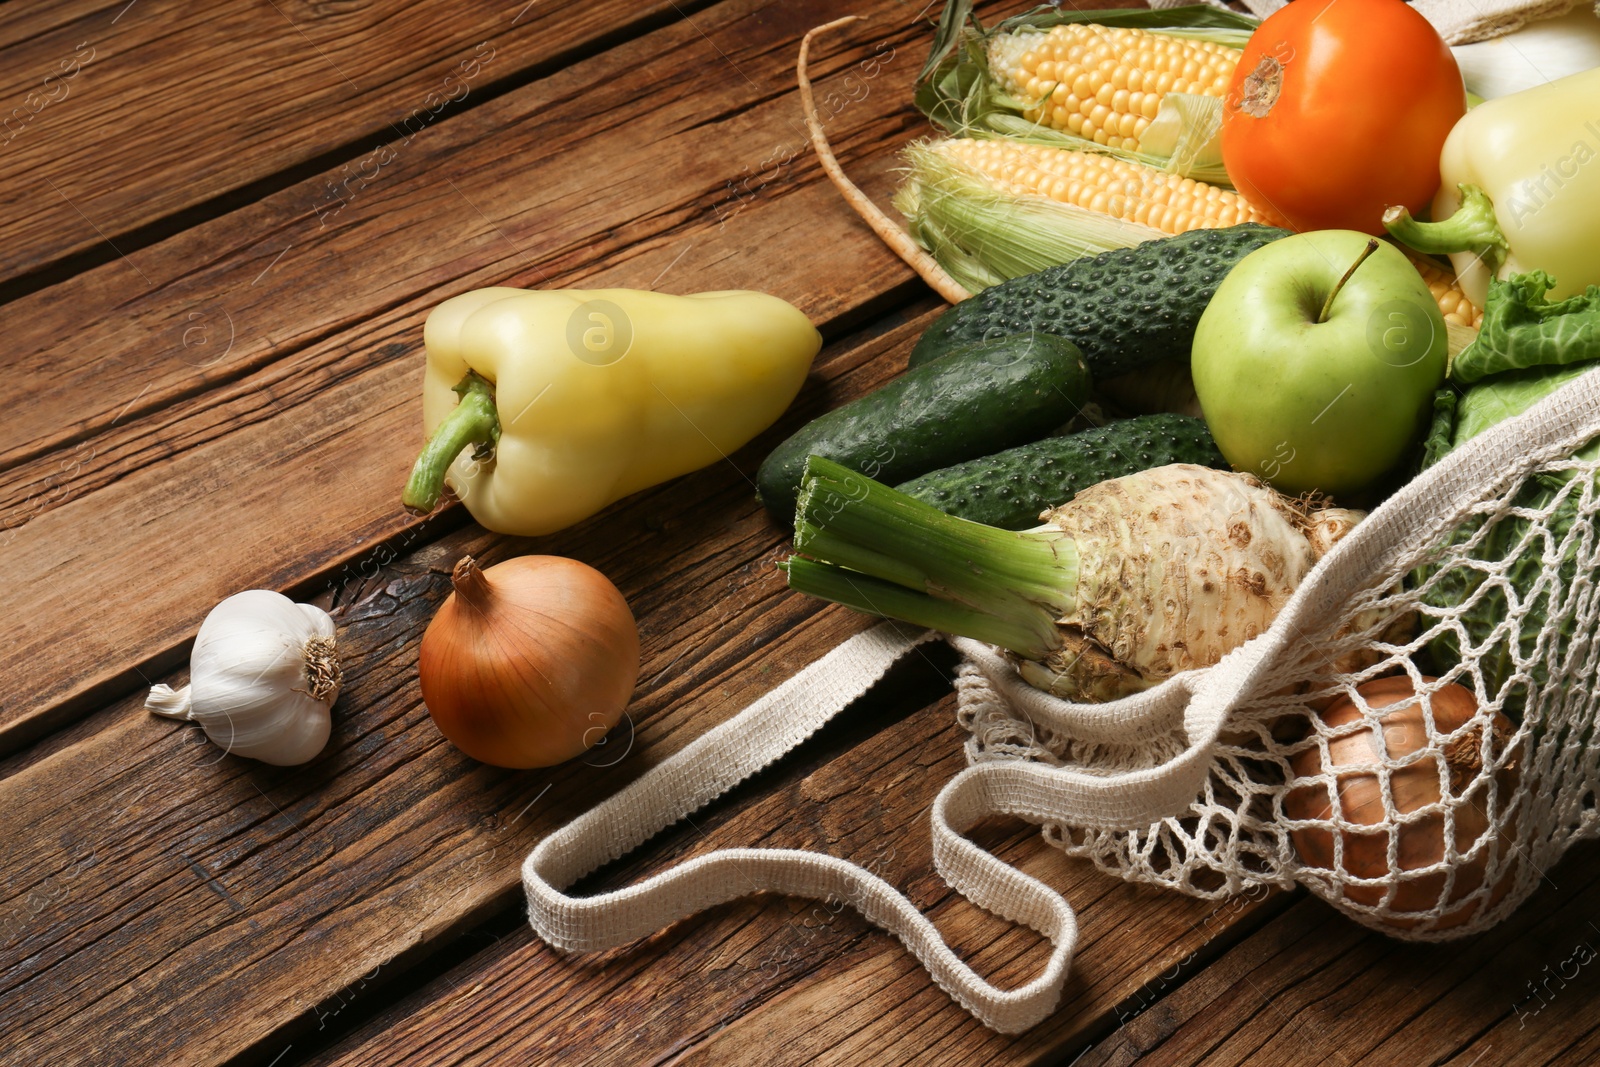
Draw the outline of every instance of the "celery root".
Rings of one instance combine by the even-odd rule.
[[[796,513],[795,556],[786,565],[790,587],[868,612],[986,641],[1013,652],[1025,680],[1071,701],[1103,701],[1138,692],[1182,671],[1209,665],[1266,629],[1323,552],[1361,517],[1358,512],[1312,512],[1248,476],[1178,463],[1097,484],[1042,515],[1043,526],[1016,533],[958,519],[830,461],[813,457],[808,462]]]

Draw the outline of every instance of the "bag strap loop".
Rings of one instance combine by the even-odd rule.
[[[951,997],[994,1030],[1018,1034],[1053,1012],[1067,977],[1078,934],[1075,913],[1059,893],[980,848],[963,835],[975,822],[991,814],[1015,814],[1035,821],[1110,822],[1141,826],[1189,803],[1207,761],[1208,744],[1197,745],[1162,767],[1127,775],[1099,777],[1032,764],[986,763],[966,769],[944,786],[932,806],[934,863],[942,878],[972,902],[1013,922],[1031,927],[1053,943],[1050,957],[1040,974],[1022,987],[1005,990],[986,982],[953,952],[930,921],[896,888],[857,864],[823,854],[791,849],[726,849],[707,854],[624,888],[580,899],[563,891],[582,876],[623,855],[782,757],[873,686],[901,656],[937,635],[884,623],[851,638],[611,797],[543,839],[521,867],[531,926],[540,937],[560,950],[593,951],[626,944],[715,905],[760,892],[848,902],[869,921],[896,935]],[[1190,691],[1179,684],[1170,696],[1185,701]]]

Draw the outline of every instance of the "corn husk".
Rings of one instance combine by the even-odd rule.
[[[1226,180],[1220,145],[1220,132],[1223,120],[1223,101],[1216,97],[1197,94],[1167,93],[1163,98],[1159,113],[1141,139],[1147,154],[1169,160],[1166,168],[1185,175],[1220,172]]]
[[[1027,142],[1101,153],[1167,170],[1213,184],[1230,185],[1216,141],[1223,114],[1220,99],[1173,93],[1163,99],[1155,143],[1161,150],[1150,151],[1149,130],[1139,152],[1109,147],[1023,118],[1028,102],[1006,94],[989,74],[989,44],[997,35],[1039,33],[1060,24],[1081,23],[1135,28],[1242,49],[1257,24],[1255,20],[1203,4],[1162,10],[1118,9],[1099,11],[1069,11],[1047,6],[1003,21],[987,30],[972,15],[972,0],[947,0],[929,59],[920,73],[915,98],[918,108],[934,123],[954,135],[971,137],[1000,136]]]
[[[952,277],[973,293],[1011,278],[1117,248],[1123,248],[1166,236],[1159,230],[1040,196],[1002,193],[988,179],[938,152],[929,142],[908,146],[909,175],[895,199],[895,205],[906,218],[911,233]]]

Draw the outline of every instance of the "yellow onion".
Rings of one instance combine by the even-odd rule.
[[[599,572],[579,561],[553,556],[522,556],[482,570],[469,555],[456,564],[452,577],[454,588],[428,626],[419,649],[419,673],[424,701],[437,727],[458,749],[483,762],[512,769],[551,766],[573,758],[600,741],[619,720],[632,694],[639,670],[639,641],[635,621],[621,592]]]
[[[1342,821],[1374,828],[1370,831],[1342,830],[1343,873],[1366,879],[1388,878],[1387,852],[1391,833],[1398,836],[1396,855],[1401,872],[1438,865],[1445,855],[1445,824],[1442,810],[1402,824],[1388,822],[1378,767],[1385,755],[1393,761],[1430,747],[1429,732],[1411,680],[1398,675],[1366,683],[1356,690],[1372,710],[1384,709],[1376,731],[1369,725],[1326,741],[1332,767],[1325,767],[1318,747],[1298,752],[1291,761],[1297,779],[1316,777],[1332,770],[1337,780],[1337,800],[1322,782],[1292,788],[1284,798],[1283,809],[1292,820]],[[1471,691],[1453,683],[1431,693],[1431,710],[1436,732],[1455,735],[1440,754],[1448,774],[1456,853],[1465,855],[1489,830],[1485,787],[1469,793],[1483,769],[1480,752],[1481,727],[1464,728],[1477,716],[1478,705]],[[1458,902],[1482,886],[1492,844],[1484,843],[1474,857],[1457,867],[1448,899],[1444,899],[1446,870],[1400,881],[1382,921],[1401,929],[1412,929],[1424,920],[1423,913]],[[1388,773],[1396,812],[1405,815],[1442,801],[1438,760],[1426,757]],[[1292,829],[1291,838],[1303,865],[1336,873],[1333,830],[1318,826]],[[1510,891],[1513,870],[1508,868],[1490,896],[1444,912],[1429,928],[1444,929],[1465,923]],[[1359,706],[1347,696],[1317,714],[1327,727],[1336,729],[1365,721]],[[1344,898],[1370,907],[1382,904],[1384,885],[1346,884]],[[1495,776],[1501,812],[1518,780],[1513,761]],[[1496,713],[1492,728],[1498,749],[1512,733],[1510,722]],[[1502,830],[1499,852],[1503,855],[1513,847],[1509,827]]]

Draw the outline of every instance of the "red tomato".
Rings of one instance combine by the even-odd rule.
[[[1428,207],[1440,183],[1439,158],[1445,138],[1467,109],[1463,80],[1450,50],[1428,21],[1400,0],[1296,0],[1264,20],[1243,51],[1225,103],[1221,142],[1225,167],[1238,190],[1261,207],[1274,210],[1298,230],[1349,229],[1381,235],[1384,208],[1401,203],[1416,213]]]

